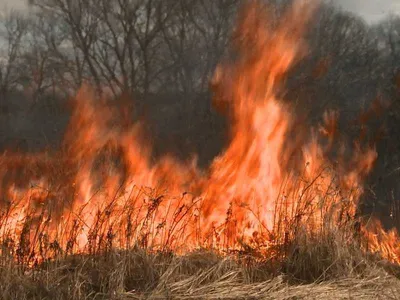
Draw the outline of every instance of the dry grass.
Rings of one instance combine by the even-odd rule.
[[[139,299],[317,299],[397,299],[400,294],[400,281],[384,271],[375,264],[365,261],[362,270],[355,268],[347,274],[331,272],[331,279],[305,284],[293,283],[292,274],[288,273],[282,267],[280,274],[275,276],[270,271],[270,263],[238,262],[237,258],[220,256],[207,252],[198,252],[179,257],[169,253],[160,253],[150,254],[138,249],[120,252],[115,251],[99,256],[72,256],[67,259],[44,264],[33,269],[25,269],[15,264],[13,260],[4,261],[0,270],[0,299]],[[339,267],[350,258],[338,260],[334,268]],[[313,254],[309,253],[312,260]],[[316,262],[310,267],[315,267]]]
[[[90,229],[86,254],[76,254],[73,247],[79,232],[78,226],[69,228],[63,235],[57,235],[60,239],[48,240],[47,216],[34,209],[32,217],[28,216],[19,235],[13,235],[14,239],[7,238],[7,233],[3,233],[0,260],[0,299],[38,300],[43,299],[263,299],[400,299],[399,267],[382,261],[379,257],[366,254],[363,246],[365,242],[357,228],[356,218],[334,218],[330,215],[332,204],[328,195],[323,203],[324,221],[319,229],[310,230],[309,218],[297,218],[298,215],[313,216],[316,212],[301,210],[316,195],[310,186],[310,196],[299,197],[305,202],[298,201],[300,211],[289,218],[277,205],[276,231],[271,235],[271,241],[277,241],[266,253],[255,245],[243,244],[241,249],[219,249],[218,253],[212,252],[211,248],[203,249],[180,256],[168,249],[174,249],[167,238],[163,248],[152,248],[151,237],[163,234],[163,229],[168,236],[175,235],[186,228],[184,218],[174,218],[178,224],[168,224],[164,229],[151,223],[161,201],[151,201],[139,207],[147,212],[144,220],[136,220],[134,211],[124,210],[113,227],[107,222],[107,217],[118,212],[108,205],[96,214],[96,221]],[[130,241],[122,247],[116,240],[117,234],[121,235],[124,241]],[[7,223],[8,214],[4,214],[0,219],[3,225]],[[178,213],[186,216],[192,213],[189,208]],[[50,206],[51,201],[46,198],[45,204]],[[137,224],[149,224],[145,228]],[[168,229],[179,228],[178,232]],[[161,197],[150,197],[157,200]]]
[[[347,233],[342,228],[321,234],[314,235],[306,231],[298,231],[298,236],[282,248],[278,256],[260,257],[249,251],[242,251],[229,254],[219,254],[203,249],[180,256],[168,251],[150,251],[137,246],[127,250],[109,249],[101,253],[80,255],[61,255],[57,258],[31,267],[18,260],[12,255],[6,255],[4,250],[0,262],[0,300],[19,299],[23,300],[56,299],[196,299],[398,299],[400,294],[399,267],[383,262],[376,257],[366,255],[361,249],[360,242],[355,239],[349,243]]]

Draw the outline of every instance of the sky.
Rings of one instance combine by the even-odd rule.
[[[400,0],[334,0],[334,2],[340,5],[345,9],[349,10],[358,14],[364,17],[368,22],[373,23],[377,22],[385,17],[389,14],[393,13],[394,14],[400,14]]]
[[[3,10],[5,7],[9,9],[10,8],[22,8],[26,5],[27,1],[25,0],[0,0],[0,10]]]
[[[332,1],[340,5],[345,9],[358,14],[364,17],[368,23],[373,23],[377,22],[382,19],[390,13],[400,14],[400,0],[324,0],[327,1]],[[8,8],[24,8],[26,0],[0,0],[0,10],[4,9],[5,5]]]

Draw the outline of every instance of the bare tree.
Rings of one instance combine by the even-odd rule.
[[[4,106],[4,100],[6,99],[9,92],[17,87],[21,76],[24,72],[20,63],[20,54],[22,50],[22,41],[27,31],[27,20],[21,15],[14,12],[1,17],[0,32],[0,97],[2,100]]]
[[[116,96],[123,91],[134,92],[138,91],[144,95],[148,93],[151,85],[163,68],[158,60],[161,41],[158,37],[161,30],[161,24],[167,20],[174,9],[174,5],[167,5],[167,1],[141,0],[142,1],[114,0],[110,1],[104,0],[99,1],[81,0],[37,0],[33,4],[46,14],[56,16],[66,27],[69,37],[71,52],[75,53],[76,64],[83,81],[93,82],[99,89],[107,86]]]
[[[168,23],[164,23],[163,32],[163,36],[166,49],[166,59],[172,62],[169,74],[176,89],[189,93],[207,90],[208,82],[216,64],[221,58],[226,50],[233,21],[235,12],[238,6],[239,1],[232,0],[220,1],[197,0],[187,1],[182,0],[176,2],[178,3],[174,14]]]

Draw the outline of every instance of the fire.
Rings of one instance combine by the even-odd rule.
[[[380,255],[384,258],[391,262],[396,264],[400,264],[400,254],[399,241],[400,241],[398,233],[396,229],[393,229],[388,232],[384,230],[381,224],[376,220],[371,220],[363,229],[363,233],[366,239],[364,247],[366,251],[372,253],[376,253]]]
[[[335,136],[335,113],[327,113],[319,132],[295,126],[295,114],[279,97],[286,73],[305,51],[302,37],[314,8],[298,1],[285,14],[278,25],[272,24],[267,7],[257,2],[248,3],[239,17],[232,43],[236,58],[233,62],[222,64],[217,68],[213,81],[216,105],[224,105],[231,121],[231,141],[221,155],[216,158],[208,170],[200,170],[194,161],[183,163],[168,154],[152,163],[151,146],[145,140],[140,122],[131,123],[127,113],[94,93],[89,87],[82,87],[75,98],[75,108],[60,151],[35,154],[4,154],[1,160],[1,237],[19,257],[40,261],[57,255],[61,252],[72,253],[86,252],[93,253],[113,247],[125,248],[139,246],[154,250],[172,250],[180,252],[206,246],[218,249],[235,249],[244,244],[266,249],[290,241],[301,227],[310,232],[317,232],[329,226],[342,226],[356,219],[356,210],[362,190],[363,179],[372,168],[377,154],[373,149],[357,148],[350,163],[341,162],[335,167],[327,158]],[[398,249],[392,246],[383,255],[398,262]],[[372,238],[373,252],[382,252],[381,243]],[[383,239],[397,239],[394,233],[385,234]]]

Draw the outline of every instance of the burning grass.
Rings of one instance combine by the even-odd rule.
[[[269,23],[268,8],[253,0],[246,5],[235,29],[232,42],[235,60],[218,66],[213,82],[216,105],[223,103],[231,122],[231,141],[206,171],[199,169],[195,161],[181,162],[168,154],[154,162],[140,122],[132,123],[128,109],[112,105],[87,87],[82,87],[75,100],[75,106],[62,148],[57,151],[35,154],[4,154],[0,160],[1,196],[0,232],[1,250],[1,291],[4,299],[83,299],[114,298],[118,299],[153,298],[203,299],[218,298],[254,298],[349,297],[395,296],[400,284],[386,273],[397,274],[396,265],[386,264],[381,268],[380,257],[398,265],[400,251],[397,232],[385,233],[377,222],[373,228],[366,226],[357,209],[363,190],[363,180],[372,168],[377,154],[370,145],[355,144],[353,148],[338,152],[335,165],[329,158],[335,136],[335,113],[327,113],[319,132],[295,124],[296,115],[278,96],[285,74],[304,51],[302,36],[312,11],[312,7],[296,2],[276,26]]]

